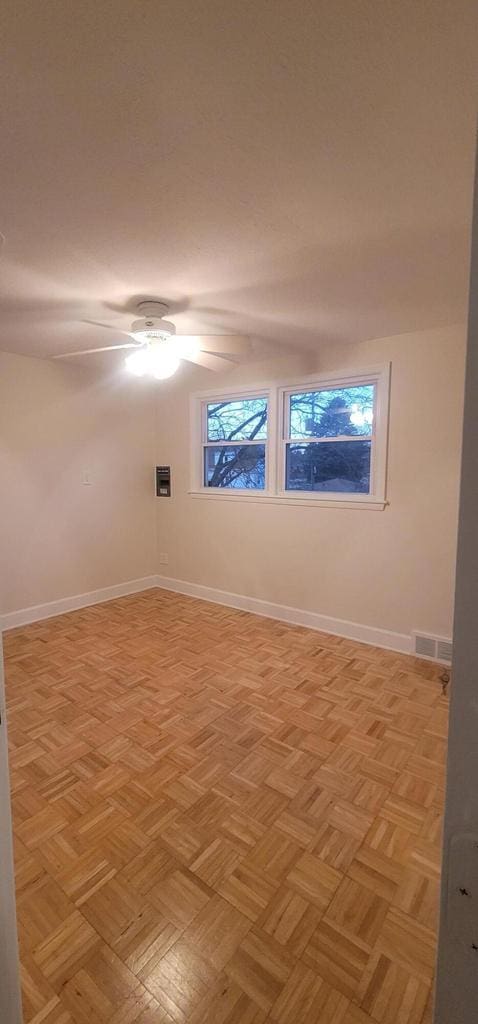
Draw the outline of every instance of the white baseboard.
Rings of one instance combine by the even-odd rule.
[[[146,590],[158,586],[155,574],[143,578],[125,582],[90,592],[7,613],[0,617],[0,630],[6,630],[48,618],[95,604],[106,602],[113,599]]]
[[[0,630],[11,629],[72,611],[157,587],[210,602],[251,612],[257,615],[270,618],[406,654],[414,654],[414,641],[413,636],[366,625],[247,596],[233,593],[186,581],[159,575],[151,575],[146,577],[122,583],[90,592],[7,613],[0,617]]]
[[[158,587],[207,601],[251,612],[255,614],[343,637],[386,649],[408,654],[414,654],[413,640],[410,635],[394,632],[328,616],[255,598],[228,592],[189,582],[158,575],[155,582]]]

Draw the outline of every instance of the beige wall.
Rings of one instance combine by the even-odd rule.
[[[173,464],[173,499],[157,501],[158,551],[168,554],[169,564],[156,567],[163,575],[404,634],[416,629],[451,636],[464,369],[465,330],[457,327],[371,341],[354,346],[322,348],[316,360],[281,360],[238,370],[222,378],[200,372],[189,388],[176,379],[161,389],[158,411],[157,461]],[[292,377],[302,373],[388,362],[392,362],[388,495],[391,504],[383,512],[253,503],[196,499],[189,496],[189,391]]]
[[[415,628],[445,636],[451,635],[464,361],[464,329],[458,327],[367,342],[356,346],[321,348],[319,355],[283,358],[238,369],[224,376],[182,370],[176,378],[158,385],[114,375],[97,377],[78,367],[0,353],[1,611],[9,612],[140,578],[154,573],[407,635]],[[392,365],[388,493],[391,505],[383,512],[195,499],[189,496],[189,399],[192,391],[278,380],[287,381],[303,374],[375,364],[390,360]],[[167,501],[153,498],[152,466],[157,462],[172,463],[174,496]],[[83,471],[91,472],[92,485],[82,485]],[[159,564],[158,551],[168,554],[168,565]]]
[[[141,381],[127,381],[118,373],[109,377],[93,378],[86,370],[69,365],[0,353],[0,508],[1,612],[8,612],[140,578],[153,573],[155,556],[153,478],[154,389]],[[81,484],[85,469],[91,473],[92,485]]]

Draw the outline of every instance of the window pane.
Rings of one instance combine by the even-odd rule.
[[[286,489],[319,492],[353,492],[370,493],[370,483],[371,440],[352,442],[329,442],[305,444],[288,444],[286,456]]]
[[[255,444],[244,446],[214,446],[205,448],[205,486],[213,487],[255,489],[265,489],[265,444]]]
[[[372,429],[375,384],[355,386],[350,388],[330,389],[290,395],[290,438],[325,437],[332,437],[348,435],[371,435]]]
[[[263,397],[253,398],[237,399],[233,401],[220,401],[207,404],[207,441],[213,441],[227,440],[232,441],[265,439],[267,435],[267,399]]]

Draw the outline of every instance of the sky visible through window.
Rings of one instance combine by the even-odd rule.
[[[299,439],[313,437],[336,437],[348,435],[370,435],[372,431],[374,396],[374,385],[369,384],[337,389],[327,389],[290,395],[290,437]]]
[[[267,435],[267,400],[264,396],[257,398],[246,398],[207,404],[207,441],[219,441],[264,440]]]

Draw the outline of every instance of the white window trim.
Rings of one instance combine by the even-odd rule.
[[[189,493],[192,497],[223,501],[244,501],[262,504],[271,504],[370,510],[382,510],[387,506],[386,489],[390,381],[391,365],[387,364],[324,375],[313,375],[282,383],[269,383],[259,387],[241,387],[196,393],[191,396],[190,422],[191,430],[191,485]],[[323,492],[320,497],[310,492],[285,490],[286,407],[288,395],[297,391],[351,386],[366,383],[376,384],[371,470],[372,490],[369,494]],[[225,489],[205,487],[203,475],[204,420],[206,403],[222,398],[230,400],[265,396],[268,401],[268,435],[265,441],[266,455],[266,486],[264,490]]]

